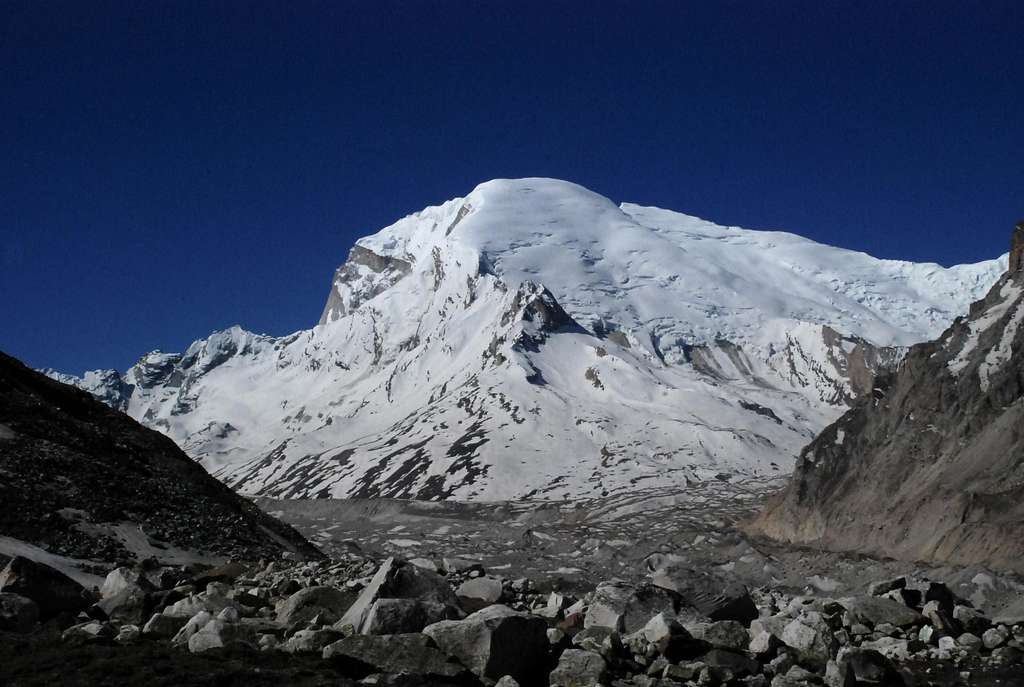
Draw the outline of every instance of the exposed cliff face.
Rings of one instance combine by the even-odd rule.
[[[936,341],[912,347],[894,375],[878,383],[873,393],[821,433],[802,453],[790,483],[751,525],[754,532],[789,542],[910,559],[984,564],[1024,572],[1024,443],[1024,276],[1021,266],[1024,227],[1016,227],[1008,271],[982,300],[972,305],[969,316],[959,319]]]
[[[111,409],[87,393],[30,370],[16,360],[0,354],[0,534],[44,548],[51,554],[108,562],[135,557],[167,558],[174,551],[255,559],[288,550],[305,557],[319,557],[319,552],[288,526],[267,515],[209,475],[166,437]]]

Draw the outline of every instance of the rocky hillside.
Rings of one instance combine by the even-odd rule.
[[[271,517],[209,475],[165,436],[142,426],[121,412],[116,412],[83,391],[54,381],[0,352],[0,554],[32,554],[106,562],[154,557],[170,563],[230,556],[253,559],[289,551],[302,557],[318,557],[320,553],[292,528]]]
[[[281,338],[253,334],[235,327],[196,342],[183,353],[149,353],[123,375],[109,370],[60,379],[77,384],[146,425],[166,433],[211,472],[244,493],[272,496],[450,498],[476,500],[596,497],[648,487],[683,488],[701,480],[785,474],[801,449],[899,358],[905,346],[935,336],[1005,271],[1005,259],[951,268],[879,259],[783,233],[726,227],[661,209],[616,203],[573,184],[549,179],[487,181],[462,198],[424,209],[358,242],[337,272],[318,326]]]
[[[873,394],[830,426],[803,451],[788,487],[770,504],[752,526],[756,532],[789,542],[910,559],[984,564],[1024,572],[1024,396],[1024,222],[1014,231],[1008,270],[984,297],[935,341],[912,347],[893,377],[879,382]]]

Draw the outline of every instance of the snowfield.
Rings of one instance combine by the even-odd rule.
[[[935,337],[1006,270],[1006,258],[952,268],[887,260],[813,242],[792,234],[725,227],[670,211],[613,202],[574,184],[549,179],[487,181],[464,197],[415,213],[358,242],[334,278],[320,325],[282,338],[258,335],[233,327],[196,342],[183,354],[149,353],[123,375],[106,370],[79,377],[51,374],[87,389],[145,424],[165,432],[217,476],[246,493],[274,496],[375,496],[478,500],[592,497],[650,487],[678,487],[706,480],[777,475],[789,471],[800,448],[872,384],[875,371],[895,364],[904,346]]]

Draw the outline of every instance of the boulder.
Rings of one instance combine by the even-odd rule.
[[[887,623],[897,627],[908,627],[924,623],[924,618],[916,611],[907,607],[903,604],[888,598],[877,596],[859,596],[839,599],[838,603],[846,610],[853,621],[873,627]]]
[[[464,608],[469,611],[478,610],[488,605],[498,603],[501,599],[503,592],[502,579],[486,576],[466,580],[458,588],[456,593]]]
[[[92,620],[87,622],[75,625],[65,630],[61,636],[62,640],[66,642],[105,642],[113,640],[117,634],[117,630],[111,623],[96,620]]]
[[[417,678],[424,684],[444,684],[454,682],[464,682],[469,676],[465,667],[449,659],[447,655],[438,649],[430,638],[422,634],[400,634],[380,636],[356,635],[342,639],[323,648],[322,657],[338,666],[343,673],[361,678],[371,674],[386,673],[401,674],[409,678]]]
[[[230,647],[241,647],[255,649],[257,640],[254,634],[244,625],[218,617],[210,620],[188,639],[188,648],[191,653],[201,653],[209,650]]]
[[[454,657],[478,676],[496,680],[508,674],[523,684],[536,682],[544,669],[548,651],[547,626],[543,619],[514,611],[506,606],[494,605],[481,610],[460,621],[443,621],[427,626],[422,632],[434,640],[441,650]]]
[[[803,613],[784,627],[781,639],[785,644],[795,650],[801,663],[819,670],[824,669],[827,663],[835,654],[838,648],[838,644],[828,623],[820,613],[812,611]]]
[[[905,684],[903,679],[892,662],[877,651],[859,648],[843,648],[838,653],[835,660],[829,662],[826,671],[826,683],[831,687],[845,687],[862,684],[894,687]]]
[[[598,653],[576,649],[567,649],[562,654],[555,669],[549,674],[549,685],[561,687],[596,687],[605,682],[607,675],[607,665],[605,659]]]
[[[922,610],[922,615],[934,628],[939,635],[946,635],[957,636],[962,633],[962,629],[959,623],[952,616],[952,608],[948,611],[944,610],[939,602],[934,600],[926,603]]]
[[[166,615],[161,613],[157,613],[152,615],[148,622],[144,625],[141,632],[145,636],[150,636],[158,638],[173,638],[185,625],[189,619],[179,616]]]
[[[400,599],[388,598],[376,600],[367,613],[360,628],[362,634],[382,635],[401,634],[420,632],[428,625],[447,619],[459,619],[457,615],[450,611],[450,607],[436,602],[422,601],[415,599]],[[345,625],[343,620],[336,623],[336,629],[343,629]]]
[[[681,596],[676,592],[649,584],[634,586],[621,581],[612,581],[599,584],[595,591],[584,620],[584,627],[602,626],[609,627],[622,633],[629,634],[641,629],[654,616],[661,613],[670,618],[677,618],[682,608]]]
[[[108,599],[130,589],[140,589],[148,593],[156,591],[154,585],[138,571],[128,567],[119,567],[108,574],[100,590],[100,599]]]
[[[957,639],[957,644],[968,652],[976,654],[980,652],[983,646],[983,640],[975,634],[969,633],[962,633]]]
[[[1005,644],[1012,635],[1005,626],[999,626],[988,629],[984,632],[982,636],[983,643],[986,649],[993,650]]]
[[[741,653],[719,649],[713,649],[700,657],[699,661],[705,664],[710,670],[713,676],[721,682],[727,682],[760,673],[760,664],[754,660]]]
[[[17,594],[9,593],[0,593],[0,631],[19,633],[26,633],[32,630],[40,615],[39,606],[29,598]]]
[[[687,627],[696,639],[702,640],[714,648],[743,652],[747,650],[750,643],[750,633],[742,624],[736,621],[720,621],[708,624],[696,624]]]
[[[446,579],[437,574],[395,558],[388,558],[381,565],[370,582],[360,593],[357,598],[347,609],[339,622],[339,626],[350,625],[359,633],[364,633],[367,618],[375,602],[379,599],[410,599],[439,604],[448,607],[445,615],[461,617],[461,610],[458,599],[452,590]]]
[[[206,591],[198,594],[190,594],[163,609],[163,613],[167,615],[190,618],[202,611],[206,611],[215,614],[228,607],[238,607],[238,602],[228,598],[218,586],[211,584]]]
[[[901,590],[907,587],[907,581],[905,577],[899,577],[889,580],[876,582],[869,584],[867,592],[868,596],[881,596],[893,591]]]
[[[214,618],[208,611],[200,611],[186,622],[171,640],[173,645],[186,647],[191,637],[195,634]]]
[[[128,644],[136,641],[140,638],[141,634],[140,628],[136,625],[130,624],[126,624],[119,628],[115,641],[121,644]]]
[[[300,590],[278,603],[275,609],[278,622],[285,626],[306,623],[320,615],[323,621],[333,623],[343,616],[351,605],[353,600],[352,595],[329,586],[315,586]]]
[[[98,612],[103,619],[115,620],[119,622],[140,625],[146,621],[152,614],[155,604],[153,597],[145,587],[140,585],[119,586],[119,591],[103,598],[94,606],[91,614]]]
[[[33,600],[38,607],[40,618],[46,620],[62,613],[77,613],[89,607],[94,600],[82,585],[56,569],[17,555],[0,572],[0,593],[14,594]]]
[[[758,610],[745,585],[728,575],[689,568],[688,561],[672,556],[659,556],[648,560],[653,584],[678,593],[692,611],[691,618],[703,617],[715,621],[733,620],[747,626],[759,616]]]
[[[953,612],[953,618],[958,622],[965,632],[981,636],[991,625],[991,621],[978,611],[970,607],[963,605],[955,605]]]
[[[344,638],[343,633],[334,629],[329,628],[313,630],[300,630],[290,637],[280,648],[287,653],[298,654],[322,654],[324,648],[329,645]]]

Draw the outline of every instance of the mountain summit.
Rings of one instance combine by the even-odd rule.
[[[465,196],[411,215],[357,243],[336,273],[318,326],[280,338],[258,335],[234,327],[194,343],[183,354],[149,353],[124,374],[104,370],[76,378],[56,373],[171,437],[216,475],[245,493],[279,496],[385,496],[430,499],[565,498],[739,475],[772,475],[787,472],[800,448],[872,387],[875,375],[895,364],[909,345],[935,336],[1006,270],[1006,258],[952,268],[887,260],[819,244],[792,234],[725,227],[670,211],[613,202],[573,183],[548,179],[490,180]]]

